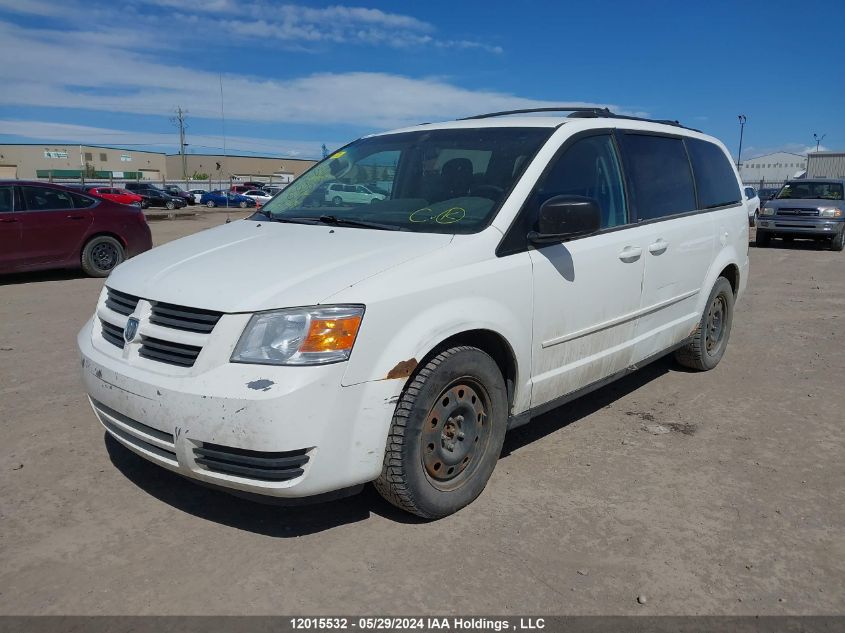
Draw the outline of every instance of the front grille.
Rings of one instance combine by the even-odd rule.
[[[781,208],[777,210],[778,215],[797,216],[819,216],[821,212],[817,209],[809,208]]]
[[[131,315],[135,310],[140,298],[108,288],[107,293],[106,307],[122,315],[127,316]]]
[[[155,455],[174,464],[179,464],[176,456],[174,439],[172,434],[160,431],[122,414],[93,399],[91,400],[101,422],[109,433],[126,443]]]
[[[103,338],[110,343],[122,349],[124,346],[124,329],[120,327],[101,320]]]
[[[202,348],[197,346],[188,345],[159,339],[150,337],[143,337],[139,355],[145,358],[161,362],[184,367],[189,367],[193,366]]]
[[[204,442],[203,445],[194,449],[196,462],[211,471],[225,473],[256,480],[275,481],[285,481],[301,476],[304,472],[303,466],[310,460],[306,449],[280,452],[262,452],[230,447]]]
[[[166,303],[155,303],[152,308],[150,322],[162,326],[176,329],[202,333],[210,333],[221,317],[223,313],[207,310],[178,306]]]

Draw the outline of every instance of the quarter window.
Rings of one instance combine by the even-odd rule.
[[[546,200],[559,195],[575,195],[593,199],[599,204],[602,214],[602,228],[614,227],[628,223],[628,217],[620,168],[613,142],[609,134],[585,137],[573,143],[553,164],[537,188],[535,195],[535,206],[537,210]]]
[[[698,194],[699,208],[704,209],[717,207],[739,202],[741,198],[739,187],[734,171],[725,153],[715,144],[698,139],[687,138],[686,143],[695,176],[695,183]],[[747,188],[746,195],[751,199],[755,194],[753,189]]]
[[[679,138],[639,134],[623,134],[623,154],[629,179],[631,199],[638,221],[644,221],[696,210],[695,192],[689,162],[683,141]]]

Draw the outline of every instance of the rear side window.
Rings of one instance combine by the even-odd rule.
[[[727,205],[741,201],[740,189],[732,166],[723,150],[713,143],[693,138],[687,138],[686,143],[694,173],[699,200],[699,208],[706,209]],[[756,193],[750,188],[746,188],[746,195],[752,199]]]
[[[73,194],[58,189],[26,186],[28,187],[23,187],[23,193],[26,204],[28,210],[32,211],[73,209],[74,205],[72,197]]]
[[[97,202],[95,199],[85,196],[73,193],[69,194],[73,200],[74,208],[80,209],[84,208],[88,208],[92,206]]]
[[[622,135],[622,145],[624,161],[629,180],[631,201],[639,222],[696,210],[695,190],[689,162],[683,141],[679,138],[629,133]]]

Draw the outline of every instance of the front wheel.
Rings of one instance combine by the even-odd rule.
[[[150,205],[149,206],[149,201],[145,199],[143,199],[140,201],[140,205],[142,209],[148,209]]]
[[[832,239],[831,244],[831,250],[839,252],[843,251],[843,248],[845,248],[845,229]]]
[[[206,206],[209,208],[214,208],[216,205],[214,201],[213,200],[209,200],[208,202],[207,200]]]
[[[114,237],[102,235],[93,238],[86,243],[81,254],[81,265],[85,273],[93,277],[105,277],[119,264],[125,259],[125,252],[122,244]]]
[[[483,490],[498,460],[506,431],[508,406],[505,383],[499,367],[488,354],[475,347],[459,346],[443,351],[430,360],[416,375],[400,397],[391,425],[381,475],[373,484],[383,497],[400,508],[424,518],[441,518],[457,511],[472,502]]]
[[[166,202],[166,208],[169,210],[174,210],[176,206],[175,202],[171,200],[170,200]]]
[[[242,209],[247,207],[247,205],[246,201],[242,201],[239,203],[239,207],[242,208]]]
[[[720,277],[716,282],[711,293],[700,321],[696,328],[690,341],[675,353],[676,360],[683,366],[701,371],[711,370],[719,363],[727,346],[731,330],[735,299],[732,286],[726,278]]]
[[[338,196],[335,196],[332,200],[333,205],[336,206],[340,206],[342,203],[342,198]]]

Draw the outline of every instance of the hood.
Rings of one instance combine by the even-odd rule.
[[[355,283],[446,245],[453,239],[451,235],[418,233],[241,220],[171,242],[135,257],[116,268],[107,281],[108,287],[147,299],[230,313],[319,304],[324,299]]]
[[[843,208],[843,200],[819,199],[793,199],[785,198],[783,199],[771,199],[765,201],[764,206],[780,209],[784,208],[789,209],[817,209],[821,207],[836,207]]]

